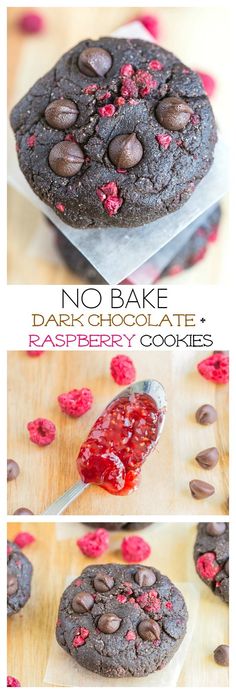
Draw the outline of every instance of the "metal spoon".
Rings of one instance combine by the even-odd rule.
[[[155,380],[143,380],[145,381],[140,381],[133,384],[116,395],[109,404],[110,404],[121,397],[126,396],[130,396],[133,394],[147,394],[152,397],[156,404],[158,410],[163,410],[164,414],[163,419],[160,425],[157,438],[153,445],[153,447],[157,444],[163,429],[165,419],[166,401],[165,391],[161,383]],[[57,515],[62,513],[69,505],[73,501],[87,488],[92,485],[78,481],[71,487],[45,510],[42,515]]]

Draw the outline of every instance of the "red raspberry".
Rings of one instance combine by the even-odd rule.
[[[27,146],[30,148],[34,148],[34,147],[36,143],[36,137],[34,134],[28,137],[26,143],[27,141]]]
[[[215,576],[219,573],[220,567],[216,560],[215,554],[212,552],[207,552],[198,558],[196,563],[196,567],[197,571],[202,578],[209,580],[213,580]]]
[[[37,357],[41,355],[42,353],[43,355],[43,351],[29,350],[27,352],[28,356],[33,357]]]
[[[31,34],[32,33],[41,33],[44,29],[45,28],[44,19],[39,13],[33,12],[27,12],[23,14],[19,18],[18,22],[18,26],[22,32]]]
[[[108,196],[104,202],[103,206],[109,216],[114,216],[122,205],[123,203],[123,198],[115,196]]]
[[[80,627],[77,631],[73,640],[73,644],[76,648],[77,647],[84,645],[85,642],[89,635],[89,631],[88,629],[84,627]]]
[[[114,115],[115,111],[116,110],[114,105],[112,104],[107,104],[106,106],[100,107],[98,108],[98,112],[101,117],[111,117]]]
[[[132,77],[134,73],[134,69],[132,65],[130,64],[125,64],[120,68],[120,72],[119,74],[123,77]]]
[[[138,88],[133,79],[129,78],[125,78],[123,81],[121,88],[121,94],[125,99],[132,98],[136,98],[138,95]]]
[[[128,641],[132,641],[136,640],[136,636],[135,632],[134,632],[130,630],[126,633],[125,638]]]
[[[165,150],[169,147],[171,140],[172,142],[172,138],[170,135],[166,134],[159,134],[155,136],[155,138],[159,144],[159,145],[163,147],[164,151]]]
[[[211,356],[203,360],[197,364],[197,368],[200,374],[206,379],[216,383],[223,384],[228,383],[229,379],[229,357],[227,354],[219,352],[220,353],[215,353]]]
[[[19,680],[12,676],[7,676],[7,687],[21,687]]]
[[[21,532],[17,534],[13,541],[16,544],[21,548],[23,548],[29,545],[34,542],[35,542],[36,538],[31,534],[27,532]]]
[[[65,208],[64,204],[63,204],[59,202],[55,204],[55,207],[59,212],[64,213],[65,209]]]
[[[29,437],[32,442],[40,446],[44,446],[48,445],[54,441],[56,434],[56,428],[52,421],[43,418],[39,418],[27,424],[27,428],[29,432]]]
[[[216,87],[216,82],[214,78],[210,75],[206,73],[200,71],[196,71],[199,76],[202,82],[204,88],[208,96],[211,97],[215,91]]]
[[[153,612],[157,612],[160,610],[161,606],[161,602],[156,591],[152,590],[148,592],[146,592],[136,598],[136,602],[144,611],[148,613]]]
[[[151,60],[148,65],[149,69],[157,71],[159,71],[163,69],[164,65],[157,60],[153,59],[155,60]]]
[[[84,555],[93,558],[99,557],[108,549],[109,545],[109,535],[108,531],[103,528],[99,528],[94,532],[90,532],[85,535],[81,538],[78,539],[76,543]]]
[[[94,84],[91,84],[86,87],[84,87],[82,91],[83,91],[84,94],[89,95],[94,94],[98,89],[99,88],[98,85]]]
[[[151,552],[150,545],[139,536],[132,536],[124,538],[122,542],[121,549],[122,555],[124,560],[128,562],[134,563],[138,563],[148,558]]]
[[[128,356],[122,355],[118,355],[113,357],[110,364],[110,369],[111,375],[115,382],[119,385],[128,385],[134,381],[136,377],[136,371],[134,365],[132,361]]]
[[[120,106],[124,105],[125,103],[125,98],[121,96],[122,97],[117,97],[115,100],[115,105]]]
[[[157,38],[159,34],[159,22],[156,16],[152,15],[138,15],[131,21],[138,21],[143,24],[143,25],[151,35],[155,38]]]
[[[57,398],[62,411],[72,417],[79,417],[85,413],[91,408],[93,401],[93,396],[91,390],[88,388],[83,388],[79,390],[74,389],[66,393],[59,395]]]

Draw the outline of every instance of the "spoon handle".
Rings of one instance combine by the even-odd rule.
[[[73,501],[88,487],[90,486],[90,484],[86,484],[81,481],[77,482],[71,487],[63,494],[50,505],[41,515],[58,515],[62,513],[70,504]]]

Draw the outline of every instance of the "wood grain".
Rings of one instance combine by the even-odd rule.
[[[11,541],[20,530],[27,530],[36,536],[36,542],[24,550],[34,567],[31,598],[22,611],[8,620],[8,673],[17,677],[23,686],[46,686],[44,679],[51,644],[53,637],[59,601],[68,575],[78,575],[90,561],[76,549],[75,538],[82,535],[87,530],[78,524],[62,524],[66,530],[65,539],[59,540],[63,535],[61,522],[59,529],[51,523],[8,523],[8,536]],[[221,643],[228,643],[228,607],[208,589],[196,575],[192,557],[192,552],[196,531],[195,525],[186,523],[164,524],[155,525],[139,532],[151,545],[152,551],[150,558],[144,564],[154,565],[169,576],[175,582],[192,582],[200,596],[198,617],[192,641],[177,686],[199,686],[222,687],[228,685],[228,670],[215,665],[212,654],[215,647]],[[111,533],[110,549],[103,558],[105,562],[122,562],[119,547],[125,533]],[[101,563],[98,558],[94,563]]]
[[[99,515],[198,514],[227,514],[228,480],[228,386],[217,386],[203,379],[196,370],[196,363],[209,353],[192,351],[150,352],[147,359],[142,352],[133,352],[132,356],[137,370],[137,379],[154,378],[161,381],[166,391],[168,407],[165,426],[157,448],[144,464],[141,484],[139,490],[127,497],[111,496],[104,490],[92,487],[84,491],[79,500],[72,503],[65,513],[70,514]],[[96,418],[113,396],[121,390],[111,379],[109,369],[111,354],[107,352],[49,352],[38,358],[29,358],[25,352],[8,352],[8,457],[18,461],[22,471],[16,481],[8,483],[8,513],[12,513],[19,507],[24,506],[39,514],[78,479],[75,462],[79,448]],[[61,413],[57,401],[58,394],[84,386],[90,387],[94,395],[94,404],[91,410],[79,419],[73,419]],[[51,445],[41,448],[30,442],[26,428],[27,423],[38,417],[47,417],[55,423],[57,430],[56,440]],[[211,498],[200,501],[192,499],[187,485],[194,477],[214,484],[216,491]],[[211,471],[203,470],[194,460],[197,453],[210,446],[216,446],[220,453],[220,463]],[[216,424],[206,427],[197,424],[195,420],[195,410],[203,403],[209,403],[217,407],[218,417]]]
[[[9,109],[31,87],[35,80],[51,68],[62,52],[86,37],[97,38],[101,35],[107,35],[140,13],[150,12],[156,14],[160,21],[160,44],[178,55],[184,61],[191,66],[210,73],[217,78],[217,89],[212,101],[218,125],[226,132],[229,125],[229,84],[225,78],[225,64],[228,53],[228,31],[230,20],[227,8],[215,7],[213,13],[211,8],[146,8],[114,7],[72,8],[42,8],[47,28],[44,34],[31,37],[20,34],[16,25],[16,20],[20,12],[19,8],[9,8],[8,15],[8,85]],[[29,284],[80,284],[84,281],[65,267],[47,258],[47,252],[33,256],[30,250],[41,215],[31,204],[10,187],[8,203],[8,282],[14,284],[22,283]],[[214,283],[227,280],[227,269],[228,219],[227,204],[225,200],[219,242],[211,245],[205,258],[201,263],[184,273],[169,280],[169,284]],[[199,36],[201,45],[199,52]]]

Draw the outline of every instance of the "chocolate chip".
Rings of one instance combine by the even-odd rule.
[[[217,417],[217,413],[214,407],[208,404],[203,405],[197,409],[195,416],[196,417],[196,421],[202,425],[206,425],[211,424],[216,421]]]
[[[34,513],[30,510],[24,507],[21,507],[16,510],[15,510],[13,515],[34,515]]]
[[[106,592],[110,590],[113,586],[114,585],[114,581],[113,577],[107,574],[100,572],[98,573],[97,573],[94,579],[94,585],[95,589],[99,592]]]
[[[134,577],[135,582],[142,587],[148,586],[148,587],[153,585],[156,581],[156,577],[154,572],[150,569],[146,568],[139,568]]]
[[[222,644],[217,647],[214,651],[214,659],[217,664],[223,666],[228,666],[229,664],[229,647],[228,645],[224,645]]]
[[[214,486],[203,481],[198,480],[194,479],[196,480],[191,480],[189,483],[190,490],[193,497],[193,498],[198,499],[203,499],[208,497],[214,494],[215,490]]]
[[[81,591],[75,595],[72,601],[72,607],[74,611],[80,614],[86,613],[87,612],[91,610],[94,604],[94,599],[92,595],[90,593]]]
[[[229,576],[229,560],[227,560],[224,566],[224,569],[227,575]]]
[[[206,531],[208,535],[213,536],[219,536],[223,534],[226,528],[226,524],[222,522],[208,522],[206,526]]]
[[[80,55],[78,63],[80,69],[82,73],[88,76],[97,76],[104,77],[110,69],[112,64],[112,58],[109,52],[104,49],[97,47],[91,47],[83,50]]]
[[[8,571],[7,574],[7,596],[9,597],[13,595],[17,592],[18,588],[18,580],[16,576]]]
[[[145,619],[138,624],[137,630],[139,635],[143,640],[148,641],[152,641],[152,642],[160,639],[160,631],[161,633],[160,627],[156,621],[152,619]]]
[[[143,154],[143,148],[141,143],[137,137],[135,133],[119,135],[112,139],[109,145],[108,150],[109,157],[113,164],[114,164],[119,168],[128,169],[138,164],[142,158]]]
[[[7,481],[11,481],[15,479],[16,479],[20,472],[20,468],[17,462],[12,459],[7,459]]]
[[[219,453],[217,448],[215,447],[211,447],[209,448],[204,450],[197,454],[196,459],[195,457],[196,460],[202,468],[206,469],[210,469],[215,467],[219,459]]]
[[[45,111],[45,118],[47,122],[50,126],[54,128],[63,130],[68,128],[73,125],[76,121],[78,116],[78,110],[76,105],[73,101],[66,99],[59,99],[49,103]]]
[[[119,628],[122,620],[115,614],[111,613],[106,613],[99,618],[97,626],[102,633],[109,634],[115,633]]]
[[[51,168],[58,176],[62,176],[69,177],[73,176],[79,172],[83,164],[84,160],[84,155],[79,145],[73,142],[69,141],[62,141],[54,146],[51,150],[49,156],[49,164]]]
[[[156,116],[159,123],[165,128],[169,130],[177,131],[182,130],[186,126],[190,119],[191,115],[193,111],[187,103],[183,100],[178,97],[170,96],[172,97],[167,97],[161,100],[157,106],[156,111]]]

